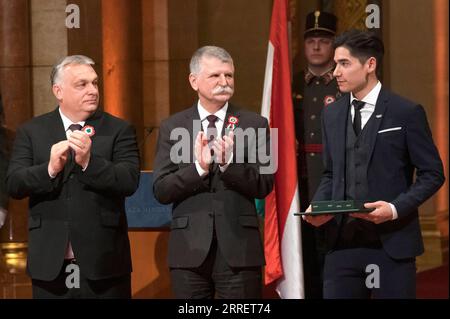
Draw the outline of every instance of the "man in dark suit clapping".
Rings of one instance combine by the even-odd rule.
[[[193,106],[172,116],[161,123],[155,162],[154,194],[161,203],[173,203],[173,215],[169,245],[169,264],[174,295],[178,298],[261,298],[261,268],[265,262],[254,198],[264,198],[272,190],[273,176],[270,170],[264,173],[260,157],[251,157],[262,149],[267,150],[269,144],[268,123],[266,119],[254,113],[242,110],[228,102],[234,91],[234,67],[232,58],[223,48],[208,46],[197,49],[191,60],[189,80],[192,88],[198,93],[198,99]],[[241,131],[258,133],[258,127],[263,134],[255,134],[243,142]]]
[[[92,66],[94,62],[88,57],[77,55],[66,57],[53,67],[51,78],[52,90],[59,103],[58,107],[53,111],[34,118],[18,129],[7,175],[7,189],[13,198],[29,197],[29,241],[27,270],[32,279],[33,298],[131,298],[131,259],[124,203],[125,197],[134,193],[138,186],[139,174],[139,157],[134,130],[131,125],[99,109],[98,77]]]

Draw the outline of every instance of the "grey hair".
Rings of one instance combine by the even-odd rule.
[[[220,47],[214,46],[203,46],[195,51],[190,61],[190,71],[192,74],[196,74],[200,73],[201,69],[200,63],[202,58],[205,56],[208,57],[212,57],[216,58],[225,63],[233,64],[233,60],[230,54],[224,49]]]
[[[61,79],[61,72],[66,66],[74,64],[77,65],[94,65],[95,63],[92,59],[86,56],[82,55],[71,55],[73,56],[68,56],[61,59],[58,63],[53,66],[52,71],[50,77],[52,87],[55,84],[59,84]]]

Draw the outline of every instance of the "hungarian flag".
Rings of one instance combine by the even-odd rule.
[[[292,215],[300,211],[297,173],[295,135],[291,85],[291,75],[288,39],[288,15],[287,0],[274,0],[266,66],[262,107],[261,114],[268,119],[271,129],[278,129],[278,134],[272,134],[272,138],[278,135],[278,141],[274,141],[278,156],[277,163],[278,167],[275,176],[274,190],[266,197],[265,206],[265,230],[264,241],[266,262],[265,273],[265,283],[269,284],[276,281],[276,290],[281,298],[304,298],[303,271],[300,217]]]

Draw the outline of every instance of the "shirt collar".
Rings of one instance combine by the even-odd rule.
[[[228,106],[228,102],[226,102],[224,106],[213,114],[214,115],[218,117],[222,122],[224,122]],[[203,121],[207,116],[211,115],[201,104],[199,100],[197,106],[201,121]]]
[[[305,73],[305,82],[306,84],[310,84],[310,83],[314,77],[321,78],[323,78],[325,85],[329,85],[327,84],[332,81],[334,77],[333,74],[334,67],[331,67],[331,68],[320,75],[317,75],[315,74],[308,68],[306,72]]]
[[[382,86],[380,81],[378,81],[374,88],[363,98],[360,100],[362,101],[373,106],[375,106],[380,92]],[[352,92],[350,95],[350,104],[356,99],[353,94]]]
[[[68,130],[70,125],[75,124],[79,124],[83,127],[85,123],[85,121],[81,121],[76,123],[74,123],[67,117],[63,114],[60,107],[58,108],[59,112],[59,113],[63,122],[64,128],[66,132]]]

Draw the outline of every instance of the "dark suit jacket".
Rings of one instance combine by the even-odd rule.
[[[396,207],[399,219],[376,225],[376,229],[382,242],[384,250],[393,258],[408,258],[418,256],[424,251],[418,216],[418,207],[438,190],[445,180],[442,163],[432,137],[423,107],[390,92],[382,88],[380,92],[374,112],[372,116],[375,121],[372,132],[368,132],[370,149],[367,176],[370,201],[383,200],[391,203]],[[322,121],[325,171],[313,200],[344,200],[345,186],[345,165],[346,133],[347,121],[350,102],[349,93],[323,110]],[[338,216],[324,225],[329,229],[330,247],[334,244],[337,234],[337,227],[341,221],[342,216]],[[413,178],[414,172],[416,176],[415,182]]]
[[[37,117],[20,127],[17,133],[7,177],[7,187],[11,197],[18,198],[30,197],[29,206],[28,272],[33,279],[53,280],[60,272],[69,238],[81,272],[89,279],[100,279],[123,275],[131,273],[131,259],[124,204],[124,198],[134,193],[138,186],[139,174],[139,158],[134,129],[124,121],[99,110],[85,124],[94,127],[96,133],[92,138],[91,158],[87,168],[83,173],[81,167],[71,162],[66,163],[65,169],[53,179],[49,178],[48,167],[51,146],[67,137],[57,108],[55,111]]]
[[[13,134],[7,129],[0,124],[0,208],[8,209],[8,198],[6,190],[6,174],[10,155],[10,151],[12,142]]]
[[[255,198],[264,198],[272,189],[274,177],[270,174],[259,174],[260,162],[249,163],[247,156],[243,164],[236,163],[236,149],[234,153],[234,163],[230,164],[225,172],[221,173],[217,165],[205,178],[200,177],[195,166],[193,156],[193,142],[201,126],[196,103],[193,107],[172,116],[161,123],[154,169],[154,193],[158,201],[164,204],[173,203],[173,217],[169,245],[169,267],[199,267],[208,254],[213,236],[213,223],[215,227],[218,244],[224,257],[231,267],[240,267],[259,266],[264,264],[264,256],[254,201]],[[228,116],[233,115],[239,119],[238,127],[244,130],[248,128],[268,128],[267,120],[257,114],[240,110],[229,103],[224,128],[227,124]],[[183,163],[176,164],[170,160],[170,150],[179,140],[170,140],[170,133],[176,128],[184,128],[187,132],[189,159]],[[265,140],[258,139],[257,145],[265,144],[269,145],[269,135]],[[198,121],[196,131],[193,125],[194,120]]]

